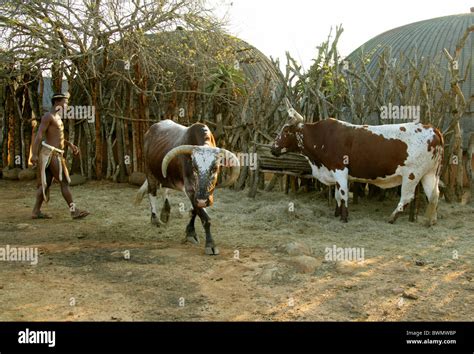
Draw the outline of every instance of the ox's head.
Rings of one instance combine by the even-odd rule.
[[[185,172],[185,184],[186,192],[195,206],[204,208],[213,204],[213,193],[216,186],[220,167],[229,166],[231,169],[230,177],[219,186],[223,187],[230,186],[236,181],[240,173],[240,165],[239,161],[235,155],[227,150],[215,147],[196,145],[181,145],[170,150],[165,156],[162,163],[162,174],[166,178],[168,165],[172,159],[180,155],[188,155],[190,158],[191,171]]]
[[[289,152],[298,152],[300,149],[300,145],[298,139],[301,139],[300,131],[301,129],[301,125],[304,121],[302,116],[295,110],[292,107],[288,108],[288,112],[290,119],[282,128],[277,135],[273,144],[271,148],[271,153],[275,156],[279,156],[284,153]]]

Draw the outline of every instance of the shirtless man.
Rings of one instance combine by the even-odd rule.
[[[51,111],[44,115],[41,120],[32,148],[32,160],[33,165],[38,165],[38,188],[36,194],[36,201],[32,213],[32,219],[50,219],[51,216],[40,211],[43,201],[49,200],[49,191],[53,178],[60,182],[61,192],[67,203],[72,219],[80,219],[90,214],[87,211],[78,209],[75,207],[69,187],[69,176],[63,155],[63,152],[65,144],[71,148],[74,155],[79,155],[79,148],[71,143],[64,139],[64,127],[61,118],[61,111],[67,109],[68,97],[63,94],[54,94],[52,100],[52,106]]]

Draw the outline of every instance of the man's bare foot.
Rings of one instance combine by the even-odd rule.
[[[85,217],[89,215],[90,213],[88,211],[84,210],[77,209],[73,212],[71,212],[71,217],[74,219],[80,219]]]
[[[52,219],[52,217],[48,214],[44,213],[40,211],[36,214],[34,214],[32,215],[32,219]]]

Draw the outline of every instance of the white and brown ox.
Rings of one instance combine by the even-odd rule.
[[[231,168],[230,176],[222,185],[222,187],[230,185],[236,181],[240,172],[240,165],[236,156],[227,150],[216,147],[215,140],[207,125],[199,123],[186,127],[169,120],[164,120],[152,125],[145,135],[144,150],[146,170],[146,180],[137,193],[135,204],[140,203],[144,196],[148,192],[151,210],[151,222],[158,226],[169,221],[170,207],[168,199],[168,188],[185,192],[192,204],[192,212],[191,219],[186,228],[186,240],[195,243],[199,242],[194,226],[195,218],[199,216],[205,230],[206,236],[205,253],[211,255],[218,255],[219,251],[215,244],[210,231],[210,219],[205,208],[213,205],[213,194],[218,178],[220,167],[225,165]],[[157,216],[156,201],[157,187],[163,188],[164,203],[159,220]]]
[[[443,153],[443,137],[439,130],[431,126],[418,123],[392,124],[375,126],[361,125],[354,125],[331,118],[314,123],[304,123],[302,116],[292,108],[288,110],[291,120],[285,125],[277,136],[272,148],[272,153],[277,156],[285,152],[298,152],[306,157],[312,169],[313,176],[326,185],[335,185],[335,198],[337,202],[335,216],[340,216],[342,221],[347,222],[348,212],[349,181],[373,184],[381,188],[391,188],[401,185],[401,197],[397,207],[391,215],[389,222],[393,224],[399,214],[414,197],[415,189],[420,180],[429,202],[426,213],[429,225],[436,223],[439,192],[439,176]]]

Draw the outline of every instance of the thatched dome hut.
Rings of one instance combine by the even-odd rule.
[[[379,61],[383,53],[388,51],[390,60],[406,68],[410,67],[410,62],[417,64],[424,60],[436,64],[442,76],[441,81],[446,91],[450,90],[451,78],[448,70],[449,64],[443,52],[445,48],[451,54],[455,52],[456,46],[468,27],[474,25],[474,12],[462,14],[447,16],[420,21],[389,30],[367,41],[354,51],[346,58],[354,67],[356,72],[362,70],[361,60],[365,62],[366,69],[375,76],[380,68]],[[465,76],[461,86],[462,91],[467,103],[466,111],[461,121],[461,125],[464,131],[464,146],[466,146],[469,133],[474,131],[474,81],[473,68],[474,36],[470,35],[467,39],[458,61],[458,66],[461,74]]]
[[[88,79],[96,80],[97,89],[91,102],[96,106],[96,115],[101,121],[95,125],[84,121],[65,125],[69,136],[73,136],[78,144],[82,144],[83,160],[74,162],[73,168],[92,177],[98,168],[97,163],[98,156],[102,161],[98,163],[110,178],[118,169],[122,178],[135,171],[144,171],[144,162],[142,151],[144,134],[150,125],[162,119],[171,119],[185,125],[199,121],[208,124],[213,132],[219,145],[237,151],[248,152],[254,148],[256,142],[269,142],[272,134],[286,116],[279,108],[285,92],[285,82],[279,68],[255,47],[235,37],[220,33],[208,33],[178,29],[173,31],[150,35],[132,33],[106,47],[101,54],[97,56],[95,72],[90,73]],[[70,105],[80,105],[91,101],[90,94],[85,92],[79,80],[70,79],[67,86],[71,94]],[[43,86],[42,92],[51,94],[52,89]],[[44,80],[43,85],[51,85],[51,80]],[[96,166],[90,161],[95,159]],[[129,163],[124,163],[124,156]],[[103,131],[98,135],[99,128]]]

